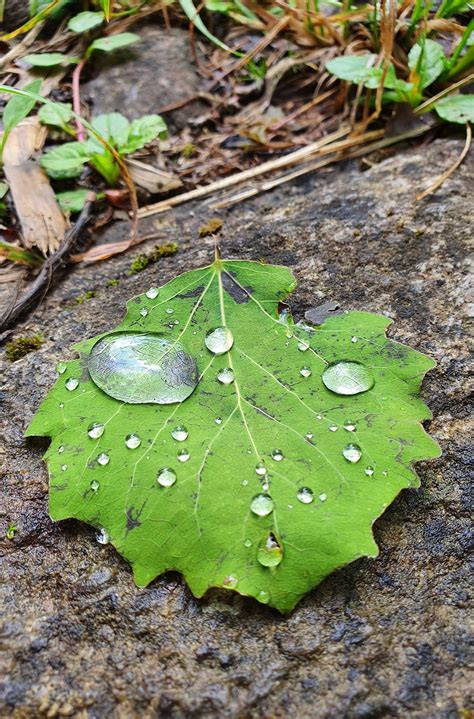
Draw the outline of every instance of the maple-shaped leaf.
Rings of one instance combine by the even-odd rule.
[[[287,612],[308,591],[332,571],[362,556],[376,557],[378,550],[372,535],[372,525],[402,488],[420,484],[411,463],[439,455],[439,448],[419,424],[432,416],[418,396],[423,375],[435,364],[430,358],[386,338],[387,317],[363,312],[349,312],[328,318],[321,326],[293,324],[288,311],[279,312],[279,304],[296,286],[289,269],[254,262],[216,260],[211,266],[184,274],[160,288],[152,288],[129,302],[124,320],[111,332],[77,344],[80,359],[58,364],[59,378],[32,421],[27,435],[47,435],[53,439],[46,455],[50,477],[50,513],[54,521],[74,517],[97,527],[99,541],[110,541],[132,566],[137,584],[142,587],[167,570],[181,571],[195,596],[202,596],[209,587],[230,588]]]

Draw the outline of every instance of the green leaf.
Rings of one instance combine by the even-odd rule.
[[[138,119],[133,120],[130,126],[126,142],[121,144],[120,151],[124,154],[129,154],[141,148],[159,136],[161,140],[167,137],[167,126],[161,116],[157,115],[146,115]]]
[[[474,95],[462,94],[455,95],[443,98],[434,104],[433,107],[441,118],[449,122],[464,124],[468,122],[474,123]]]
[[[56,147],[43,155],[41,159],[41,164],[49,176],[55,179],[64,179],[77,177],[81,174],[84,164],[91,159],[91,152],[86,143],[78,142],[69,142]]]
[[[56,194],[56,197],[61,208],[64,213],[70,213],[72,214],[80,212],[83,208],[87,199],[87,198],[91,191],[87,189],[77,189],[77,190],[61,192]]]
[[[73,119],[72,105],[69,103],[61,103],[57,102],[53,104],[43,105],[39,110],[38,115],[40,122],[46,125],[57,127],[65,131],[68,131],[68,123]]]
[[[367,88],[372,89],[379,87],[383,74],[383,67],[376,68],[374,65],[378,58],[376,54],[365,54],[363,55],[353,55],[338,57],[331,60],[326,63],[326,69],[337,77],[347,82],[351,82],[357,84],[363,83]],[[397,78],[393,64],[390,64],[387,70],[384,81],[384,87],[388,89],[393,89],[400,93],[406,92],[410,90],[413,85]]]
[[[0,199],[3,199],[8,192],[9,190],[9,186],[7,183],[3,182],[0,181]]]
[[[125,319],[111,332],[77,344],[80,359],[58,364],[59,378],[35,416],[26,434],[52,437],[46,456],[50,477],[50,513],[54,521],[74,517],[99,528],[99,542],[110,541],[132,565],[137,585],[144,586],[169,568],[181,572],[197,597],[211,587],[228,587],[286,612],[331,571],[360,557],[378,555],[371,526],[403,488],[420,486],[412,462],[439,455],[439,448],[419,424],[432,416],[418,396],[423,375],[435,365],[431,359],[384,336],[390,321],[384,316],[354,311],[331,317],[315,329],[278,316],[278,306],[296,286],[288,268],[247,261],[215,261],[212,266],[189,272],[130,301]]]
[[[36,100],[29,97],[14,95],[7,103],[3,112],[4,139],[21,121],[27,117],[36,104]],[[39,93],[42,83],[42,79],[36,79],[23,88],[24,91],[30,91],[34,93]]]
[[[91,163],[95,168],[104,178],[109,186],[115,186],[120,176],[120,170],[111,152],[103,148],[102,148],[101,152],[94,153],[91,158]]]
[[[106,52],[111,52],[129,45],[139,40],[139,36],[133,33],[127,32],[96,39],[89,47],[86,54],[87,58],[93,50],[100,50]]]
[[[120,113],[115,112],[100,115],[93,119],[92,126],[102,137],[115,147],[119,147],[125,144],[127,140],[130,128],[130,124],[127,118]],[[103,145],[95,138],[91,135],[90,142],[97,144],[101,152],[103,152]]]
[[[52,53],[48,53],[32,54],[24,56],[22,59],[34,67],[48,67],[55,66],[66,63],[70,64],[77,62],[78,58],[68,56],[62,53],[56,52]]]
[[[98,12],[84,11],[71,18],[67,25],[70,30],[76,33],[83,33],[88,31],[103,24],[105,18],[103,12]]]
[[[408,56],[408,64],[411,71],[410,77],[421,90],[425,89],[439,77],[446,67],[446,59],[441,44],[426,38],[423,42],[419,42],[412,47]],[[419,82],[414,81],[418,78]]]

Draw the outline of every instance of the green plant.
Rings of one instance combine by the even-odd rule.
[[[4,109],[2,118],[3,122],[3,135],[0,144],[0,158],[3,153],[4,147],[10,133],[20,122],[28,116],[37,101],[29,93],[38,93],[41,87],[42,81],[38,79],[26,85],[22,94],[16,94],[9,100]]]
[[[19,337],[7,343],[6,348],[6,358],[11,362],[15,362],[31,352],[36,351],[41,348],[45,341],[44,337],[37,333],[36,335]]]
[[[385,316],[353,311],[328,318],[321,325],[294,324],[288,310],[279,314],[279,306],[296,284],[289,269],[256,262],[216,260],[213,265],[184,274],[160,288],[154,287],[129,302],[126,317],[114,330],[76,345],[80,359],[58,363],[58,380],[42,404],[26,433],[52,438],[46,457],[50,476],[50,514],[55,521],[73,517],[97,527],[99,543],[111,542],[131,563],[137,584],[143,587],[168,568],[182,572],[195,596],[202,596],[210,586],[231,589],[287,612],[331,571],[362,556],[378,555],[371,526],[403,488],[420,486],[411,464],[440,454],[438,447],[419,424],[431,415],[419,397],[420,380],[434,364],[429,358],[384,336],[390,321]]]

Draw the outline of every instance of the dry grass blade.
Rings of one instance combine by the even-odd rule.
[[[465,144],[461,153],[454,163],[441,175],[423,192],[416,196],[416,200],[419,201],[431,194],[441,187],[444,183],[456,170],[462,163],[469,151],[472,138],[472,131],[468,122],[466,125],[466,139]]]

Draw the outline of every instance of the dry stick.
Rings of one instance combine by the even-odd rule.
[[[11,48],[0,60],[0,70],[18,57],[22,56],[27,49],[34,42],[44,26],[45,21],[41,21],[25,36],[21,42]]]
[[[454,163],[441,175],[424,191],[416,196],[416,201],[419,201],[437,190],[451,176],[464,160],[470,148],[472,136],[471,128],[469,123],[466,123],[466,139],[464,147],[461,153]]]
[[[90,219],[90,209],[92,205],[92,200],[88,199],[74,226],[67,233],[57,251],[45,261],[38,275],[20,299],[16,301],[0,320],[0,332],[3,332],[14,325],[25,312],[37,306],[45,296],[50,286],[53,275],[59,268],[66,266],[69,254]]]
[[[464,86],[474,81],[474,73],[472,73],[459,81],[451,85],[440,92],[420,105],[414,110],[414,114],[417,115],[421,114],[429,109],[429,107],[445,96],[451,94],[454,90],[459,89]]]

